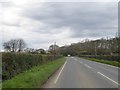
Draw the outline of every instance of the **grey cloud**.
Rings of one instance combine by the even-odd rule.
[[[40,7],[38,3],[35,7],[33,6],[32,8],[28,9],[25,10],[23,14],[24,17],[28,17],[32,19],[40,21],[47,24],[48,26],[41,29],[43,30],[38,29],[37,32],[46,31],[46,29],[49,33],[52,32],[48,30],[55,30],[55,28],[68,27],[72,28],[71,29],[71,32],[73,32],[73,35],[70,37],[84,37],[88,36],[93,37],[101,36],[99,37],[105,36],[109,35],[107,34],[114,35],[117,31],[117,27],[113,27],[113,25],[117,25],[117,4],[115,3],[105,3],[107,4],[99,3],[81,3],[76,2],[78,3],[44,3],[44,6]],[[103,33],[104,30],[105,33]],[[113,33],[108,33],[111,32]],[[114,29],[114,33],[113,31]],[[102,30],[102,33],[101,31]]]

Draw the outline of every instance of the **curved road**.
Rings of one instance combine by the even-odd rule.
[[[91,61],[76,57],[67,57],[66,60],[65,64],[46,82],[42,87],[43,88],[118,88],[118,68],[113,66],[108,65],[95,62]]]

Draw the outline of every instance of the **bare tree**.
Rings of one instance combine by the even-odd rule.
[[[20,52],[24,49],[26,45],[23,39],[13,39],[9,41],[4,43],[3,44],[4,49],[6,49],[7,51],[14,52],[18,52],[16,51]]]
[[[24,40],[23,39],[19,39],[17,40],[18,52],[20,52],[25,48],[26,44]]]
[[[13,39],[9,41],[12,51],[12,52],[16,52],[17,50],[17,40]]]
[[[8,52],[12,51],[11,50],[11,47],[9,43],[10,42],[5,42],[4,44],[3,42],[4,49]]]

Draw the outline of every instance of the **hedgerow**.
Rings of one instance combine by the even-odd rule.
[[[48,62],[53,60],[53,58],[52,56],[48,55],[44,55],[44,56],[39,54],[35,54],[21,53],[2,53],[2,79],[3,81],[9,79],[10,79],[17,74],[18,74],[27,70],[34,66],[40,65]],[[61,56],[56,56],[54,59],[58,58]]]

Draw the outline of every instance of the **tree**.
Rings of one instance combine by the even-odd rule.
[[[20,52],[25,48],[26,44],[24,40],[22,39],[17,39],[18,51],[19,52]]]
[[[11,50],[11,48],[9,44],[9,43],[5,42],[3,45],[5,50],[8,52],[12,51]]]
[[[22,39],[11,39],[10,41],[3,43],[4,50],[5,48],[7,51],[14,52],[20,52],[24,49],[26,45],[24,40]]]
[[[16,52],[17,50],[17,40],[13,39],[9,41],[12,51],[12,52]]]
[[[15,52],[17,49],[17,41],[12,39],[13,40],[11,40],[7,42],[3,43],[4,49],[8,50],[6,51]]]

